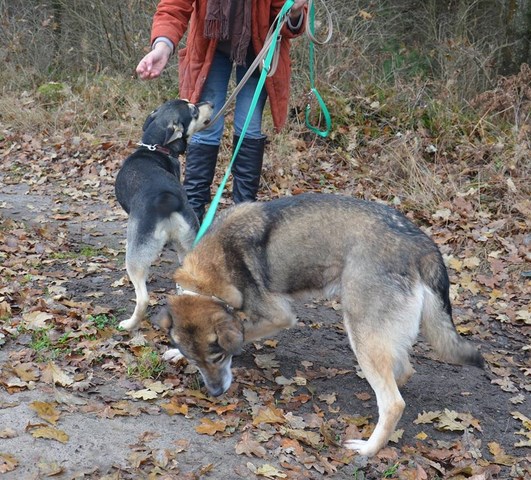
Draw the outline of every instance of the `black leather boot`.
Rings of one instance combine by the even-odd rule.
[[[246,201],[255,201],[259,186],[265,146],[266,137],[259,139],[250,139],[244,138],[243,140],[232,168],[233,182],[233,199],[236,204]],[[235,148],[239,140],[239,136],[233,136],[233,148]]]
[[[201,224],[205,211],[205,206],[211,201],[211,194],[210,189],[214,176],[218,153],[219,149],[219,145],[211,145],[196,143],[189,143],[186,156],[185,175],[183,185],[186,191],[189,203],[195,212]]]

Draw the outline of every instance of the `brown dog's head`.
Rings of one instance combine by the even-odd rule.
[[[209,393],[214,396],[218,396],[227,391],[231,384],[232,380],[231,366],[232,356],[240,353],[243,345],[243,329],[240,319],[225,305],[213,298],[205,296],[180,295],[182,296],[169,296],[167,309],[163,311],[155,321],[168,336],[172,345],[180,351],[189,362],[198,367]]]

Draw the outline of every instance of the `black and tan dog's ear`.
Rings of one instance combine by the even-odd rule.
[[[163,145],[167,145],[179,139],[183,138],[184,132],[184,127],[182,123],[173,123],[173,122],[167,126],[165,134],[165,139]]]
[[[159,109],[156,109],[152,111],[146,119],[142,128],[143,131],[145,131],[156,117]]]
[[[219,346],[232,355],[237,355],[241,354],[244,342],[243,329],[241,323],[235,318],[227,312],[220,312],[213,319],[216,326],[215,328]]]
[[[168,309],[164,307],[156,316],[151,319],[152,324],[160,328],[164,333],[169,334],[173,325],[173,319]]]

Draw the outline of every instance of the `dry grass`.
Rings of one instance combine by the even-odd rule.
[[[400,203],[411,209],[433,211],[438,205],[464,195],[476,196],[478,208],[501,208],[508,212],[520,212],[530,193],[531,70],[524,65],[519,74],[496,80],[494,63],[504,44],[503,31],[494,36],[500,19],[478,8],[478,2],[453,1],[461,7],[449,11],[435,0],[424,2],[403,0],[368,3],[361,0],[335,0],[328,3],[333,15],[335,33],[330,45],[317,47],[317,85],[331,112],[335,129],[327,140],[318,139],[306,130],[303,114],[308,86],[308,53],[304,37],[294,42],[292,53],[294,69],[289,129],[274,135],[270,117],[266,113],[265,128],[270,140],[263,176],[268,195],[275,196],[299,190],[342,191],[355,195]],[[0,134],[21,133],[57,139],[80,135],[101,142],[109,138],[119,141],[137,140],[146,114],[166,99],[178,96],[174,63],[160,80],[142,83],[130,75],[147,42],[146,16],[155,6],[136,1],[117,7],[94,1],[101,13],[118,7],[117,15],[129,19],[120,26],[130,25],[135,34],[120,29],[102,34],[105,44],[87,50],[84,39],[88,33],[106,32],[104,23],[96,25],[97,17],[88,16],[79,38],[64,23],[60,41],[71,41],[77,57],[69,50],[59,60],[43,53],[42,48],[50,50],[56,33],[46,6],[39,6],[32,18],[24,8],[26,0],[19,0],[21,8],[16,10],[0,0],[0,11],[7,12],[4,18],[6,41],[0,52],[4,67],[0,73]],[[232,152],[230,122],[221,149],[221,167],[225,166]],[[72,11],[71,25],[81,25],[83,18]],[[47,89],[51,81],[62,85],[57,91]],[[34,30],[35,22],[44,22],[45,29]],[[112,52],[118,52],[112,59],[104,57]]]

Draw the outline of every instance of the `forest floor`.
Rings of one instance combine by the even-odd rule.
[[[368,438],[378,416],[374,393],[360,374],[345,335],[338,301],[317,299],[296,305],[299,325],[271,339],[248,346],[234,362],[234,382],[228,393],[219,398],[208,397],[196,373],[184,360],[176,365],[163,363],[160,356],[168,347],[165,337],[145,320],[138,334],[130,336],[115,327],[133,311],[134,293],[123,268],[126,216],[115,201],[113,189],[115,173],[133,147],[119,140],[67,135],[60,139],[5,131],[0,138],[0,474],[5,479],[60,478],[128,479],[147,478],[192,479],[202,478],[373,479],[489,479],[528,478],[531,458],[530,342],[529,231],[524,218],[529,212],[529,201],[514,201],[512,209],[478,206],[474,191],[439,201],[431,211],[414,208],[399,184],[381,196],[387,171],[374,156],[350,164],[301,138],[291,140],[293,168],[275,166],[275,158],[266,160],[262,199],[305,191],[334,191],[372,199],[388,199],[424,228],[440,246],[449,268],[456,324],[459,332],[477,343],[486,361],[486,370],[442,364],[420,338],[411,357],[416,373],[402,391],[407,408],[388,447],[369,460],[341,447],[344,437]],[[165,294],[173,290],[171,275],[177,263],[172,251],[166,251],[152,271],[149,287],[151,298],[150,317],[164,304]],[[444,178],[436,172],[424,182],[463,179],[465,167],[446,166]],[[513,176],[507,190],[521,192],[526,178]],[[399,138],[392,149],[415,145]]]

